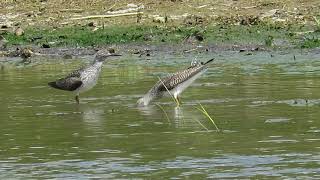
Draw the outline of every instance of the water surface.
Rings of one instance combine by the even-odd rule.
[[[15,178],[21,179],[30,178],[82,179],[103,178],[167,178],[171,179],[198,178],[268,178],[274,177],[289,178],[320,178],[320,112],[319,77],[320,63],[318,55],[275,52],[272,58],[269,52],[261,52],[248,56],[234,52],[222,52],[217,54],[207,54],[191,55],[179,54],[173,55],[159,54],[146,58],[129,55],[105,64],[97,86],[92,90],[80,96],[81,104],[76,106],[73,94],[49,88],[47,82],[59,78],[90,60],[86,59],[65,60],[37,59],[28,65],[17,65],[16,60],[12,63],[2,62],[0,70],[0,121],[1,125],[0,140],[0,179]],[[183,93],[182,98],[183,105],[177,108],[169,97],[156,102],[164,108],[166,114],[154,103],[145,108],[137,108],[135,103],[157,80],[157,76],[162,76],[187,66],[195,58],[204,61],[215,56],[217,60],[205,74]],[[200,101],[222,131],[218,133],[211,123],[197,108]]]

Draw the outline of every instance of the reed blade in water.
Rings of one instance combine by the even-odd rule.
[[[209,129],[204,126],[199,120],[192,118],[192,119],[196,121],[208,132],[209,132]]]
[[[170,119],[169,119],[168,115],[164,109],[160,104],[155,103],[164,113],[168,122],[170,123]]]
[[[178,106],[180,106],[180,102],[173,96],[164,83],[159,76],[158,78],[165,88],[166,90],[169,94],[173,100],[176,104]]]
[[[203,106],[202,105],[199,101],[199,104],[201,108],[201,110],[199,107],[195,107],[201,112],[210,120],[217,130],[218,131],[220,131],[220,129],[219,129],[214,121]]]

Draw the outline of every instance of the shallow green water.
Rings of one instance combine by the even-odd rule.
[[[175,71],[188,65],[195,55],[159,55],[146,58],[126,56],[105,65],[98,85],[92,90],[81,95],[81,105],[76,105],[72,94],[48,88],[47,82],[63,76],[87,60],[38,60],[27,66],[16,66],[11,63],[3,63],[0,72],[0,121],[1,125],[0,138],[0,179],[11,178],[55,178],[59,179],[124,178],[169,178],[174,179],[195,178],[261,178],[265,177],[300,178],[320,178],[320,101],[319,86],[320,60],[318,55],[296,54],[297,60],[293,60],[292,54],[278,53],[272,58],[269,53],[260,53],[248,56],[233,51],[214,55],[206,54],[197,55],[198,60],[206,60],[212,55],[219,60],[182,95],[183,106],[176,108],[170,97],[157,102],[165,108],[169,120],[160,108],[153,104],[146,108],[136,108],[135,101],[152,86],[159,76]],[[200,101],[215,120],[222,132],[216,132],[214,126],[195,108]],[[209,131],[205,130],[199,123],[200,121]]]

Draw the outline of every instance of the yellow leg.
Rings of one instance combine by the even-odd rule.
[[[176,99],[177,106],[178,108],[181,104],[181,101],[179,97],[178,96],[174,99]]]
[[[75,99],[78,105],[80,103],[79,99],[79,95],[76,95]]]

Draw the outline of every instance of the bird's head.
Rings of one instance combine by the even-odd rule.
[[[151,93],[148,93],[142,97],[139,99],[138,99],[137,103],[138,107],[148,106],[150,102],[154,100],[156,97],[151,95],[149,94]]]
[[[95,61],[102,62],[108,58],[108,57],[117,56],[121,56],[120,54],[116,54],[114,50],[115,49],[111,49],[107,50],[100,50],[96,53],[95,57]]]
[[[148,99],[147,101],[143,96],[142,98],[138,99],[137,104],[138,107],[143,107],[148,105],[149,103]]]
[[[147,101],[146,103],[143,97],[139,99],[138,99],[137,103],[138,107],[142,107],[147,105]]]

